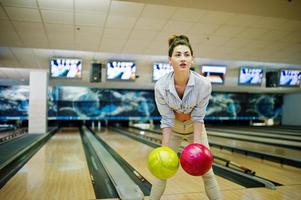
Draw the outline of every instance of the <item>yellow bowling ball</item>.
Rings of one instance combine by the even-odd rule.
[[[148,157],[148,167],[151,173],[156,177],[163,180],[167,179],[173,176],[177,171],[179,167],[179,159],[176,153],[171,148],[167,147],[163,146],[165,147],[159,147],[151,151]]]

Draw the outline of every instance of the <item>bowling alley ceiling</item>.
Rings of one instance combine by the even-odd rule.
[[[213,60],[251,61],[290,64],[301,66],[301,0],[171,0],[167,1],[155,0],[125,0],[121,1],[107,0],[0,0],[0,67],[11,68],[29,68],[48,69],[48,62],[50,57],[61,55],[75,56],[90,60],[105,58],[101,55],[132,55],[138,56],[142,55],[157,56],[167,56],[167,38],[172,34],[186,34],[190,37],[195,53],[195,57]],[[14,74],[13,70],[4,71],[0,69],[0,80],[4,73],[6,77],[15,76],[21,78],[24,73]]]

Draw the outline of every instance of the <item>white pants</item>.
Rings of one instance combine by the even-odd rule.
[[[176,152],[179,152],[181,145],[182,141],[185,140],[189,143],[193,143],[193,126],[192,121],[188,121],[182,122],[175,120],[175,124],[173,128],[173,132],[170,137],[169,146],[171,148]],[[217,182],[214,174],[212,168],[207,172],[207,173],[202,176],[205,188],[206,193],[209,199],[212,200],[218,200],[222,199],[218,184]],[[168,180],[164,180],[158,179],[156,178],[153,183],[150,196],[150,200],[160,200],[160,199],[163,194],[166,187],[167,181]],[[209,145],[206,131],[204,126],[203,129],[201,137],[201,143],[208,147],[209,149]]]

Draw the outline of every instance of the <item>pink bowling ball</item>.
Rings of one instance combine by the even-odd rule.
[[[211,167],[212,167],[213,160],[213,156],[211,152],[205,145],[196,143],[194,143],[186,146],[183,150],[180,157],[180,162],[183,169],[189,174],[193,176],[201,176],[208,172]]]

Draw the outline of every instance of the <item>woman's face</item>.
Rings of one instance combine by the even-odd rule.
[[[184,71],[188,71],[193,63],[193,57],[191,54],[191,52],[188,46],[184,45],[179,45],[174,48],[171,58],[170,56],[169,59],[169,63],[172,65],[175,72],[175,73]]]

